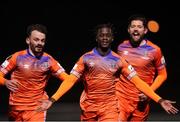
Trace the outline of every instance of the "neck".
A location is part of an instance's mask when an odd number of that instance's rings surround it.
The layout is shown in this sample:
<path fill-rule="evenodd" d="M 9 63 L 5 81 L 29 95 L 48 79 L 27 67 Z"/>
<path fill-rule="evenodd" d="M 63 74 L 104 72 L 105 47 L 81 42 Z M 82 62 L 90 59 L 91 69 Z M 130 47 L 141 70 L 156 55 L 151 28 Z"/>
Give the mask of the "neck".
<path fill-rule="evenodd" d="M 105 56 L 109 54 L 111 50 L 111 48 L 100 48 L 98 47 L 96 48 L 98 52 L 101 56 Z"/>
<path fill-rule="evenodd" d="M 133 47 L 139 47 L 142 41 L 143 40 L 135 41 L 132 39 L 130 39 L 130 43 L 132 46 Z"/>

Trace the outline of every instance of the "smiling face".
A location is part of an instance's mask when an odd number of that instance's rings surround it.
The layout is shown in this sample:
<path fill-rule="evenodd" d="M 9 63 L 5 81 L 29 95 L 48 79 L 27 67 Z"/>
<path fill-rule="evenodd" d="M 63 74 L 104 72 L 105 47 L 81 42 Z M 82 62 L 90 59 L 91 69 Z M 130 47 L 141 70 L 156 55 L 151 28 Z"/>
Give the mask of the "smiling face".
<path fill-rule="evenodd" d="M 141 42 L 144 36 L 147 32 L 147 29 L 144 25 L 143 21 L 139 20 L 132 20 L 128 28 L 128 33 L 130 34 L 131 40 L 131 41 L 139 43 L 140 42 Z"/>
<path fill-rule="evenodd" d="M 26 42 L 29 46 L 29 50 L 35 55 L 38 55 L 43 53 L 43 50 L 45 45 L 45 41 L 46 37 L 45 34 L 36 30 L 34 30 L 30 33 L 32 34 L 28 37 L 27 36 Z"/>
<path fill-rule="evenodd" d="M 99 28 L 97 32 L 96 40 L 98 44 L 98 47 L 101 48 L 109 48 L 111 45 L 112 40 L 113 42 L 113 36 L 111 28 L 105 27 L 101 28 Z"/>

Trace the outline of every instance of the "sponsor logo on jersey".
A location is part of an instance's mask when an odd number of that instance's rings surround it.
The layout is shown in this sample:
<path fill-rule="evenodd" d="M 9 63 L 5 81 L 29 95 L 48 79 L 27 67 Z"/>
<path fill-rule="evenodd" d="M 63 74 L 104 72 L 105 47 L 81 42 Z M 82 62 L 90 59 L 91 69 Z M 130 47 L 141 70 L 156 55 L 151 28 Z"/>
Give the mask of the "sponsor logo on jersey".
<path fill-rule="evenodd" d="M 22 66 L 26 69 L 29 69 L 30 65 L 26 64 L 25 64 Z"/>
<path fill-rule="evenodd" d="M 43 62 L 40 66 L 41 69 L 45 71 L 48 69 L 49 65 L 49 63 L 47 62 Z"/>
<path fill-rule="evenodd" d="M 145 51 L 144 54 L 145 55 L 141 58 L 146 60 L 150 59 L 148 56 L 148 51 Z"/>
<path fill-rule="evenodd" d="M 123 51 L 124 56 L 125 55 L 128 55 L 129 52 L 127 51 Z"/>

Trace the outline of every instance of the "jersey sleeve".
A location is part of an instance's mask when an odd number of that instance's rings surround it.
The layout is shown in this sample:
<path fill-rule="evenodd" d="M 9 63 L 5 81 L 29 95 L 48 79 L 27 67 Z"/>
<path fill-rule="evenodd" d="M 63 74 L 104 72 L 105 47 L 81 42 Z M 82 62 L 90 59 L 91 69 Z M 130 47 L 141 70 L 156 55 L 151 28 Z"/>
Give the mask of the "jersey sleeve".
<path fill-rule="evenodd" d="M 80 78 L 83 73 L 85 68 L 83 58 L 83 56 L 81 56 L 74 66 L 70 73 L 74 75 L 78 78 Z"/>
<path fill-rule="evenodd" d="M 11 71 L 16 67 L 16 62 L 18 54 L 16 53 L 12 55 L 11 55 L 8 57 L 6 59 L 1 65 L 0 67 L 0 71 L 5 75 Z"/>
<path fill-rule="evenodd" d="M 162 53 L 160 48 L 157 48 L 157 52 L 153 55 L 155 55 L 154 58 L 155 56 L 154 61 L 155 65 L 158 70 L 160 70 L 165 67 L 166 64 L 165 59 Z"/>
<path fill-rule="evenodd" d="M 53 74 L 54 75 L 58 77 L 60 73 L 61 74 L 63 72 L 65 72 L 64 68 L 62 67 L 58 61 L 56 61 L 52 56 L 50 59 L 50 69 Z"/>
<path fill-rule="evenodd" d="M 125 59 L 121 57 L 121 60 L 120 60 L 118 65 L 121 67 L 121 74 L 127 78 L 129 80 L 134 76 L 136 75 L 136 72 L 132 66 L 132 65 L 129 64 Z"/>

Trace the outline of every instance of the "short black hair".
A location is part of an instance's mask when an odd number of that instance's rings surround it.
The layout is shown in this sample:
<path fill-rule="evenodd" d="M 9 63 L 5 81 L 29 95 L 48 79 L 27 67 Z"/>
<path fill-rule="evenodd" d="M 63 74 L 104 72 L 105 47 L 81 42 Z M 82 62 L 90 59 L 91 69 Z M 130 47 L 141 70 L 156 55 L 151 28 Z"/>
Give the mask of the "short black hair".
<path fill-rule="evenodd" d="M 135 15 L 131 15 L 128 19 L 128 28 L 133 20 L 138 20 L 142 21 L 145 28 L 147 28 L 147 21 L 146 17 L 142 14 L 133 14 Z"/>
<path fill-rule="evenodd" d="M 29 37 L 30 36 L 32 31 L 36 30 L 45 34 L 46 35 L 47 34 L 47 30 L 46 26 L 45 26 L 41 24 L 31 24 L 33 25 L 29 25 L 27 28 L 27 37 Z"/>
<path fill-rule="evenodd" d="M 110 28 L 112 33 L 112 36 L 114 36 L 115 30 L 114 25 L 111 23 L 103 23 L 105 24 L 100 24 L 95 27 L 94 32 L 97 37 L 98 31 L 99 29 L 104 28 Z"/>

